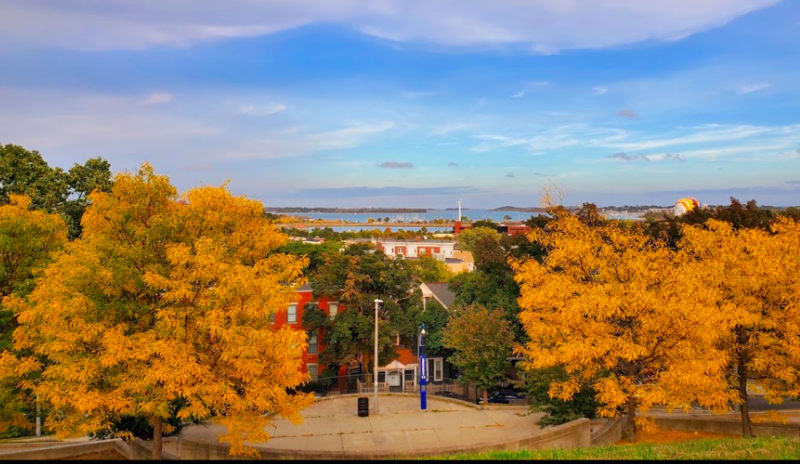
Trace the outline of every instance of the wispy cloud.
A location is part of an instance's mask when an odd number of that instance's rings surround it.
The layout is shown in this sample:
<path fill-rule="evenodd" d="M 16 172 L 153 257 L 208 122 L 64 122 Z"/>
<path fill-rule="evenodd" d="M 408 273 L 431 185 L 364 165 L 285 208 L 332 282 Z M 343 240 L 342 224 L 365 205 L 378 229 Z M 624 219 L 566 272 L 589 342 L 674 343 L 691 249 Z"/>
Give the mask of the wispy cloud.
<path fill-rule="evenodd" d="M 607 93 L 609 89 L 605 87 L 597 86 L 593 87 L 592 86 L 593 94 L 596 95 L 602 95 Z"/>
<path fill-rule="evenodd" d="M 281 104 L 271 103 L 266 105 L 260 106 L 249 104 L 241 104 L 238 109 L 238 114 L 253 116 L 265 116 L 281 112 L 286 110 L 288 106 Z"/>
<path fill-rule="evenodd" d="M 617 153 L 607 156 L 607 158 L 615 159 L 627 162 L 634 161 L 650 161 L 650 159 L 645 155 L 641 153 L 633 155 L 628 154 L 623 152 Z"/>
<path fill-rule="evenodd" d="M 430 131 L 430 135 L 435 136 L 440 136 L 449 134 L 455 132 L 461 131 L 470 127 L 470 124 L 462 123 L 452 123 L 450 124 L 445 124 L 437 127 Z"/>
<path fill-rule="evenodd" d="M 767 135 L 782 137 L 800 134 L 800 125 L 774 126 L 730 125 L 723 125 L 712 124 L 694 127 L 691 133 L 684 135 L 661 137 L 650 136 L 643 140 L 637 141 L 614 143 L 610 145 L 626 151 L 638 151 L 673 146 L 692 144 L 702 144 L 716 142 L 725 142 Z M 731 147 L 730 150 L 740 151 L 741 147 Z M 683 151 L 683 155 L 688 155 L 688 151 Z M 767 147 L 759 147 L 765 149 Z"/>
<path fill-rule="evenodd" d="M 536 88 L 546 86 L 551 83 L 548 81 L 533 81 L 526 84 L 524 88 L 520 91 L 508 97 L 513 99 L 522 97 L 532 90 Z"/>
<path fill-rule="evenodd" d="M 509 173 L 504 176 L 507 178 L 515 178 L 515 175 L 513 173 Z"/>
<path fill-rule="evenodd" d="M 0 44 L 36 44 L 86 50 L 139 49 L 158 46 L 185 47 L 208 41 L 268 35 L 314 23 L 335 23 L 366 34 L 399 42 L 427 43 L 454 46 L 514 45 L 532 53 L 550 55 L 562 50 L 604 48 L 650 40 L 662 41 L 673 40 L 722 26 L 736 18 L 776 3 L 780 0 L 673 0 L 669 2 L 642 2 L 638 0 L 597 0 L 581 3 L 581 8 L 565 8 L 560 2 L 504 0 L 487 3 L 481 0 L 446 0 L 425 3 L 423 7 L 408 8 L 407 0 L 387 0 L 380 2 L 305 0 L 272 0 L 268 2 L 255 2 L 251 0 L 228 0 L 223 8 L 210 3 L 199 9 L 194 2 L 166 2 L 162 0 L 138 0 L 134 3 L 84 0 L 79 8 L 66 8 L 59 1 L 15 2 L 0 2 L 0 17 L 4 18 L 4 27 L 0 29 Z M 441 21 L 454 11 L 459 11 L 458 20 Z M 585 27 L 600 18 L 603 27 Z"/>
<path fill-rule="evenodd" d="M 676 160 L 681 162 L 685 162 L 685 159 L 679 154 L 669 154 L 669 153 L 663 155 L 663 159 L 667 159 Z"/>
<path fill-rule="evenodd" d="M 618 116 L 627 118 L 638 119 L 640 118 L 640 115 L 636 112 L 632 110 L 628 109 L 622 109 L 617 112 Z"/>
<path fill-rule="evenodd" d="M 143 99 L 139 101 L 139 104 L 145 106 L 164 104 L 171 102 L 173 100 L 173 96 L 169 93 L 161 92 L 155 92 L 148 95 Z"/>
<path fill-rule="evenodd" d="M 761 82 L 759 83 L 745 84 L 740 86 L 738 89 L 738 94 L 745 94 L 754 92 L 765 89 L 771 86 L 771 84 L 766 82 Z"/>
<path fill-rule="evenodd" d="M 800 180 L 789 180 L 791 181 L 786 181 L 787 184 L 800 184 Z"/>
<path fill-rule="evenodd" d="M 378 165 L 378 167 L 388 169 L 407 169 L 414 168 L 413 163 L 407 162 L 386 161 Z"/>
<path fill-rule="evenodd" d="M 309 133 L 295 132 L 288 134 L 278 132 L 256 140 L 250 139 L 219 155 L 224 158 L 229 157 L 235 159 L 264 159 L 296 156 L 321 151 L 346 149 L 356 147 L 372 136 L 389 130 L 395 127 L 395 123 L 391 121 L 385 121 L 380 123 L 368 124 L 359 124 L 336 130 Z"/>
<path fill-rule="evenodd" d="M 448 165 L 448 167 L 452 168 L 456 168 L 460 165 L 454 162 L 449 162 Z"/>

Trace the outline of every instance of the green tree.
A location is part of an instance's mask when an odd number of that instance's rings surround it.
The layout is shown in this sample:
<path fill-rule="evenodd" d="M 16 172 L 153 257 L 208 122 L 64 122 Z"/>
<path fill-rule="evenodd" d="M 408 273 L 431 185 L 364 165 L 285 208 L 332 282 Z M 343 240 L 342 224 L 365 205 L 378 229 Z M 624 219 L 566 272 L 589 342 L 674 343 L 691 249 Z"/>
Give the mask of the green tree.
<path fill-rule="evenodd" d="M 58 213 L 62 215 L 69 229 L 69 238 L 77 238 L 81 232 L 81 219 L 88 203 L 88 195 L 95 190 L 108 192 L 112 184 L 110 164 L 100 158 L 89 159 L 84 165 L 76 164 L 67 172 L 59 167 L 51 168 L 37 151 L 29 151 L 20 146 L 10 144 L 6 145 L 0 144 L 0 204 L 8 204 L 11 194 L 27 195 L 30 199 L 33 208 L 50 213 Z"/>
<path fill-rule="evenodd" d="M 275 250 L 275 253 L 284 253 L 309 258 L 309 265 L 307 269 L 307 273 L 312 273 L 318 269 L 324 263 L 325 253 L 337 253 L 346 246 L 343 242 L 335 240 L 326 240 L 319 244 L 309 244 L 296 241 L 290 241 L 285 245 Z"/>
<path fill-rule="evenodd" d="M 407 339 L 415 335 L 414 321 L 410 320 L 408 313 L 413 306 L 421 306 L 421 293 L 407 260 L 389 258 L 380 251 L 375 252 L 367 243 L 348 247 L 343 254 L 325 254 L 325 265 L 319 267 L 310 277 L 314 298 L 326 298 L 340 302 L 344 308 L 332 321 L 309 315 L 304 321 L 307 331 L 325 327 L 327 345 L 320 354 L 323 363 L 337 366 L 347 364 L 359 358 L 366 361 L 373 354 L 375 313 L 374 299 L 380 299 L 384 302 L 379 311 L 379 364 L 387 364 L 394 356 L 394 344 L 398 333 Z"/>
<path fill-rule="evenodd" d="M 409 260 L 408 263 L 414 275 L 422 282 L 447 282 L 455 275 L 449 269 L 445 263 L 429 255 L 423 255 L 415 260 Z"/>
<path fill-rule="evenodd" d="M 536 423 L 542 427 L 558 425 L 582 418 L 594 419 L 597 415 L 597 410 L 601 405 L 596 399 L 596 392 L 589 382 L 583 384 L 570 400 L 565 400 L 554 398 L 549 395 L 550 388 L 553 383 L 562 383 L 567 381 L 569 377 L 562 365 L 548 368 L 529 370 L 525 378 L 525 386 L 531 406 L 531 410 L 535 412 L 543 412 L 547 414 Z"/>
<path fill-rule="evenodd" d="M 486 244 L 482 241 L 489 239 L 499 244 L 501 236 L 494 228 L 478 227 L 477 228 L 473 227 L 462 232 L 456 236 L 456 238 L 459 249 L 473 253 L 474 256 L 477 251 L 477 244 L 480 242 Z"/>
<path fill-rule="evenodd" d="M 477 228 L 485 228 L 492 229 L 496 230 L 497 225 L 490 219 L 483 219 L 474 222 L 471 229 L 474 230 Z"/>
<path fill-rule="evenodd" d="M 478 389 L 483 390 L 484 404 L 488 404 L 488 389 L 493 387 L 504 378 L 505 369 L 510 365 L 508 358 L 512 354 L 513 336 L 511 328 L 502 311 L 492 310 L 479 306 L 471 306 L 457 310 L 443 331 L 444 346 L 454 351 L 451 361 L 463 375 L 463 381 L 474 383 Z"/>

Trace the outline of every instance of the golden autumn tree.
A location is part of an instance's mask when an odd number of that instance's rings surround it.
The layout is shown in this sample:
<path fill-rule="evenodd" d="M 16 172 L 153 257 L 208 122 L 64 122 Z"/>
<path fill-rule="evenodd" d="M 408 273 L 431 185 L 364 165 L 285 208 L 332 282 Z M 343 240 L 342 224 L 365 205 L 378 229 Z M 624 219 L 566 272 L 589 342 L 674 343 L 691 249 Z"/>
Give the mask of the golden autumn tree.
<path fill-rule="evenodd" d="M 264 219 L 261 202 L 231 195 L 225 187 L 198 187 L 179 198 L 168 178 L 154 174 L 152 167 L 145 163 L 137 173 L 118 174 L 111 193 L 94 192 L 83 220 L 83 237 L 69 244 L 37 281 L 37 288 L 26 298 L 13 298 L 8 302 L 17 312 L 20 326 L 15 335 L 16 346 L 47 358 L 40 383 L 34 386 L 35 392 L 50 403 L 49 426 L 61 436 L 112 431 L 114 422 L 125 416 L 148 418 L 153 427 L 153 458 L 160 458 L 162 433 L 171 431 L 164 423 L 178 404 L 177 416 L 182 419 L 212 419 L 226 425 L 228 432 L 219 439 L 230 444 L 232 455 L 254 454 L 243 442 L 262 442 L 270 438 L 264 429 L 272 412 L 299 422 L 299 410 L 314 401 L 311 396 L 286 392 L 308 380 L 301 372 L 301 356 L 306 344 L 305 332 L 271 328 L 270 315 L 296 299 L 294 288 L 303 282 L 302 272 L 307 260 L 270 252 L 289 240 Z"/>
<path fill-rule="evenodd" d="M 681 253 L 684 259 L 701 263 L 703 283 L 716 293 L 716 304 L 719 310 L 734 317 L 734 327 L 720 339 L 720 346 L 729 353 L 733 384 L 738 391 L 743 437 L 753 436 L 748 407 L 748 382 L 751 389 L 762 392 L 770 403 L 781 403 L 784 397 L 797 397 L 800 392 L 800 224 L 788 218 L 781 218 L 771 225 L 772 232 L 753 228 L 734 230 L 731 223 L 709 219 L 705 226 L 684 226 Z"/>
<path fill-rule="evenodd" d="M 623 411 L 627 412 L 625 435 L 634 442 L 637 428 L 654 424 L 635 415 L 656 405 L 687 410 L 694 401 L 712 409 L 725 409 L 732 396 L 724 377 L 727 357 L 724 351 L 713 349 L 714 344 L 728 322 L 725 316 L 714 310 L 711 291 L 701 285 L 691 264 L 677 262 L 675 252 L 637 232 L 611 223 L 589 227 L 563 208 L 550 208 L 555 217 L 544 229 L 533 229 L 528 238 L 546 247 L 548 253 L 541 263 L 531 259 L 511 262 L 521 289 L 519 318 L 530 340 L 526 345 L 517 347 L 517 352 L 525 356 L 524 369 L 541 369 L 560 365 L 565 368 L 567 380 L 550 384 L 549 396 L 568 401 L 588 382 L 595 389 L 601 416 L 612 417 Z"/>
<path fill-rule="evenodd" d="M 32 291 L 34 272 L 48 263 L 51 253 L 62 248 L 67 241 L 67 226 L 59 215 L 32 210 L 30 197 L 11 194 L 9 204 L 0 206 L 0 299 L 13 294 L 24 295 Z M 26 415 L 27 410 L 35 401 L 29 390 L 19 388 L 18 384 L 20 380 L 14 372 L 4 371 L 2 358 L 14 359 L 11 353 L 0 354 L 0 433 L 13 426 L 25 429 L 33 426 L 28 417 L 36 413 L 32 411 Z M 0 351 L 10 350 L 13 344 L 12 335 L 17 325 L 13 311 L 0 302 Z"/>

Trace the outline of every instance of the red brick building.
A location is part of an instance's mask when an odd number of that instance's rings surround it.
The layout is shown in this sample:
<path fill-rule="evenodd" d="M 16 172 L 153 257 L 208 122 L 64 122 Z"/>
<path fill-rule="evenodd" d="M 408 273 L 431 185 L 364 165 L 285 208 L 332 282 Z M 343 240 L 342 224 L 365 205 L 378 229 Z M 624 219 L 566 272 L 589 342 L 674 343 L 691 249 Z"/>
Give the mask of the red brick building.
<path fill-rule="evenodd" d="M 281 311 L 277 311 L 273 316 L 273 326 L 277 329 L 287 325 L 298 330 L 304 330 L 302 325 L 303 309 L 306 304 L 312 301 L 312 289 L 311 285 L 307 284 L 297 290 L 299 297 L 298 301 L 289 305 L 288 309 Z M 319 360 L 319 353 L 323 347 L 322 342 L 325 338 L 324 328 L 320 328 L 315 334 L 309 334 L 308 345 L 307 351 L 303 353 L 303 361 L 302 372 L 308 372 L 311 376 L 311 381 L 315 381 L 321 372 L 325 369 L 325 365 L 320 365 Z M 340 309 L 338 302 L 321 298 L 316 300 L 319 309 L 323 311 L 330 317 L 334 317 Z"/>
<path fill-rule="evenodd" d="M 286 310 L 278 311 L 273 314 L 273 326 L 277 329 L 287 325 L 296 330 L 304 330 L 302 325 L 303 309 L 307 303 L 315 301 L 320 309 L 331 319 L 345 308 L 336 301 L 323 298 L 314 300 L 312 294 L 312 287 L 309 283 L 297 289 L 298 301 L 289 305 Z M 320 328 L 313 334 L 309 334 L 307 350 L 303 354 L 302 372 L 309 373 L 312 381 L 317 380 L 320 375 L 327 367 L 319 362 L 319 353 L 325 348 L 325 328 Z M 407 365 L 409 369 L 414 371 L 411 377 L 415 386 L 417 371 L 416 365 L 417 356 L 412 349 L 399 345 L 399 336 L 395 351 L 395 361 Z M 384 381 L 383 376 L 379 376 L 379 383 Z M 386 370 L 386 366 L 382 366 L 379 370 Z"/>

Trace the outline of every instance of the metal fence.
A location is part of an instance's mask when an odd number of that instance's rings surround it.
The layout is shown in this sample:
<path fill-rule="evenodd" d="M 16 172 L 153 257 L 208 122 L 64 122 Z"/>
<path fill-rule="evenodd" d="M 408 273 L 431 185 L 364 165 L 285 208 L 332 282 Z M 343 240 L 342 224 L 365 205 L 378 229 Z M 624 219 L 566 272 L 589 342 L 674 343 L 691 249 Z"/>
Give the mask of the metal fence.
<path fill-rule="evenodd" d="M 348 375 L 332 377 L 325 377 L 309 383 L 299 389 L 306 392 L 312 392 L 319 397 L 325 397 L 348 394 L 367 394 L 374 393 L 374 385 L 371 373 L 359 375 Z M 452 379 L 446 379 L 440 382 L 429 383 L 426 388 L 429 396 L 440 396 L 466 400 L 474 400 L 474 390 L 460 384 Z M 378 393 L 419 393 L 420 389 L 419 384 L 413 380 L 404 380 L 400 382 L 391 383 L 381 376 L 378 383 Z"/>

